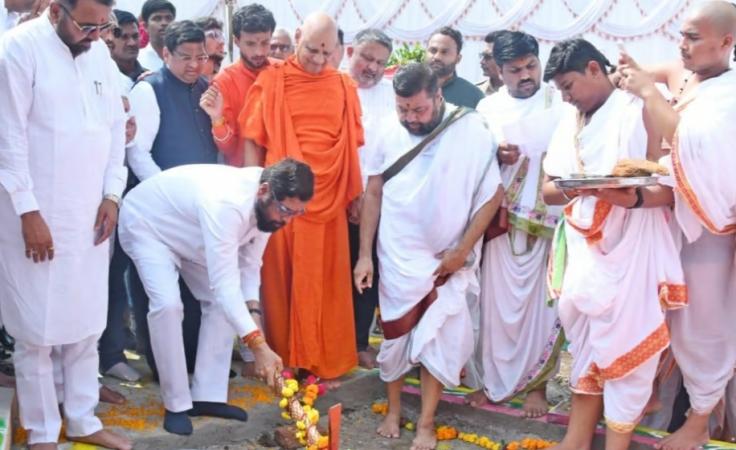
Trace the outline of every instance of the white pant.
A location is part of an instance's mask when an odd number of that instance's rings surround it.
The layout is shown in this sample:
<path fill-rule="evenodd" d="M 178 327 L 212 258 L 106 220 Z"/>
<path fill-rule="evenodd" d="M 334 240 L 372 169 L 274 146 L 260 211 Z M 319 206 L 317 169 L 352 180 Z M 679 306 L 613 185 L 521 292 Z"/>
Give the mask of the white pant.
<path fill-rule="evenodd" d="M 93 414 L 99 399 L 97 343 L 100 335 L 94 335 L 77 343 L 54 346 L 36 346 L 20 340 L 16 341 L 13 358 L 14 362 L 21 423 L 23 427 L 29 431 L 29 444 L 52 442 L 58 441 L 62 421 L 59 410 L 59 403 L 63 401 L 64 414 L 67 420 L 66 436 L 84 436 L 92 434 L 102 429 L 102 422 Z M 61 376 L 61 391 L 63 398 L 57 394 L 55 377 Z M 55 374 L 55 366 L 59 368 Z"/>
<path fill-rule="evenodd" d="M 120 232 L 121 245 L 135 265 L 149 299 L 148 321 L 151 344 L 159 375 L 162 396 L 165 408 L 172 412 L 182 412 L 192 408 L 192 401 L 227 402 L 229 372 L 235 331 L 228 321 L 222 308 L 214 301 L 213 294 L 209 287 L 209 278 L 205 267 L 181 259 L 144 227 L 136 227 L 135 233 Z M 180 274 L 196 299 L 203 303 L 196 364 L 190 392 L 182 333 L 183 308 L 178 282 Z"/>

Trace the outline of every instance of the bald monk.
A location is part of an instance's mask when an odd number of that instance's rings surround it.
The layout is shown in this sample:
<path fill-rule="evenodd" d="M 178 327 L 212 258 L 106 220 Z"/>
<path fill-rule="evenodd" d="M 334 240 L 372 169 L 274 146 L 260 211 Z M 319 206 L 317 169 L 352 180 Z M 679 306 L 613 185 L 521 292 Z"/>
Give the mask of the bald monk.
<path fill-rule="evenodd" d="M 273 235 L 264 254 L 262 274 L 262 293 L 266 334 L 269 344 L 282 358 L 286 366 L 304 369 L 324 379 L 334 379 L 357 365 L 350 271 L 350 259 L 346 211 L 350 203 L 362 193 L 362 186 L 357 149 L 363 144 L 363 132 L 360 122 L 361 113 L 356 88 L 348 74 L 341 74 L 327 64 L 338 43 L 336 24 L 328 15 L 316 13 L 309 16 L 296 31 L 297 51 L 286 60 L 265 69 L 253 85 L 239 119 L 241 135 L 245 137 L 245 165 L 271 165 L 288 156 L 308 163 L 315 172 L 315 196 L 306 213 Z"/>
<path fill-rule="evenodd" d="M 688 14 L 682 25 L 680 49 L 682 56 L 680 63 L 646 72 L 627 55 L 621 55 L 621 86 L 644 100 L 644 110 L 672 149 L 671 154 L 663 159 L 674 176 L 670 182 L 675 188 L 674 215 L 681 232 L 682 242 L 681 258 L 688 289 L 689 307 L 670 313 L 671 344 L 674 356 L 680 368 L 691 405 L 687 420 L 680 429 L 660 442 L 656 447 L 668 450 L 688 450 L 702 446 L 709 439 L 708 424 L 710 415 L 723 396 L 736 364 L 736 303 L 732 285 L 736 277 L 734 258 L 736 247 L 736 188 L 732 179 L 736 164 L 736 156 L 731 149 L 736 127 L 736 73 L 729 68 L 736 32 L 736 8 L 727 1 L 711 1 L 700 4 Z M 654 81 L 665 82 L 676 97 L 669 104 L 654 86 Z"/>

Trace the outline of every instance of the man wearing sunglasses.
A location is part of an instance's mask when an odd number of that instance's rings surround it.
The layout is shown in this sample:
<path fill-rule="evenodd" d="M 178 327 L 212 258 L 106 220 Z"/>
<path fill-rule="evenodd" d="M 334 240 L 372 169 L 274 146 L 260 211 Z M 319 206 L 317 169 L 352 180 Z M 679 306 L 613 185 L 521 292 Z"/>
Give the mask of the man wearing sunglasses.
<path fill-rule="evenodd" d="M 314 191 L 314 176 L 308 165 L 292 159 L 285 159 L 265 169 L 259 167 L 237 168 L 220 165 L 189 165 L 168 170 L 143 182 L 130 192 L 122 209 L 119 232 L 122 247 L 131 256 L 150 298 L 149 322 L 152 342 L 159 369 L 165 413 L 164 428 L 171 433 L 186 435 L 193 433 L 190 416 L 210 416 L 245 421 L 248 413 L 228 403 L 228 374 L 231 364 L 233 335 L 237 335 L 254 353 L 256 374 L 272 386 L 283 365 L 281 358 L 273 352 L 263 337 L 259 307 L 262 256 L 271 233 L 283 227 L 294 217 L 302 214 Z M 182 304 L 178 281 L 180 274 L 203 307 L 197 362 L 190 389 L 181 334 Z"/>
<path fill-rule="evenodd" d="M 0 46 L 0 155 L 0 304 L 4 322 L 16 340 L 14 357 L 20 418 L 29 435 L 29 445 L 32 450 L 56 449 L 62 422 L 52 366 L 57 362 L 63 374 L 63 413 L 66 420 L 66 435 L 69 439 L 117 449 L 131 449 L 130 440 L 105 430 L 93 412 L 98 402 L 98 339 L 106 324 L 109 250 L 108 238 L 116 227 L 118 201 L 127 180 L 124 165 L 125 123 L 116 68 L 104 43 L 99 40 L 101 32 L 110 27 L 111 0 L 52 0 L 48 12 L 5 35 Z M 52 348 L 56 354 L 52 363 Z"/>

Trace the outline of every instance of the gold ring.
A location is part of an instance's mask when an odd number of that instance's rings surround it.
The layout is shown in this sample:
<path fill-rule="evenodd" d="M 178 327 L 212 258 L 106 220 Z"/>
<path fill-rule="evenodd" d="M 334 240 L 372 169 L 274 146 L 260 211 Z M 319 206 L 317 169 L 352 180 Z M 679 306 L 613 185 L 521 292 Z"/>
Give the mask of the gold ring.
<path fill-rule="evenodd" d="M 54 247 L 52 246 L 51 246 L 46 249 L 49 251 L 54 251 Z"/>

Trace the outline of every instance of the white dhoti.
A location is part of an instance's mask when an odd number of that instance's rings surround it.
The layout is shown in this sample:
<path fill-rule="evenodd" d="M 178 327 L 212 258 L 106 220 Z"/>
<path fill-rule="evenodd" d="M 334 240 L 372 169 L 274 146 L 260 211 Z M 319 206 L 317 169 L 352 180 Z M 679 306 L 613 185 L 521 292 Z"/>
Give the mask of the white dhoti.
<path fill-rule="evenodd" d="M 556 359 L 552 358 L 560 348 L 561 326 L 557 316 L 557 307 L 546 303 L 547 291 L 546 269 L 550 240 L 536 237 L 530 251 L 515 255 L 511 243 L 512 235 L 504 235 L 488 242 L 485 247 L 483 263 L 481 267 L 481 291 L 482 313 L 481 319 L 484 384 L 487 396 L 494 402 L 500 402 L 518 393 L 536 388 L 554 374 Z M 526 233 L 512 229 L 513 238 L 525 240 L 529 237 Z"/>
<path fill-rule="evenodd" d="M 214 301 L 206 268 L 182 259 L 156 237 L 155 232 L 140 218 L 124 209 L 120 219 L 119 234 L 121 245 L 135 265 L 149 299 L 148 321 L 151 343 L 161 383 L 161 392 L 165 408 L 172 412 L 181 412 L 192 408 L 192 401 L 226 402 L 233 340 L 236 334 L 221 306 Z M 202 315 L 195 368 L 190 391 L 182 334 L 183 306 L 180 295 L 178 280 L 180 275 L 202 307 Z"/>
<path fill-rule="evenodd" d="M 669 346 L 669 334 L 663 310 L 683 306 L 688 302 L 676 244 L 671 232 L 672 213 L 665 207 L 630 210 L 609 204 L 591 196 L 579 196 L 565 207 L 565 232 L 567 251 L 567 262 L 559 302 L 559 313 L 573 356 L 571 387 L 578 394 L 603 395 L 604 413 L 609 429 L 621 432 L 631 432 L 640 418 L 651 394 L 660 354 Z M 615 90 L 581 130 L 579 118 L 573 115 L 563 118 L 550 147 L 545 163 L 545 170 L 549 176 L 566 177 L 583 169 L 589 174 L 608 175 L 620 159 L 642 159 L 646 158 L 647 136 L 642 121 L 642 101 Z"/>

